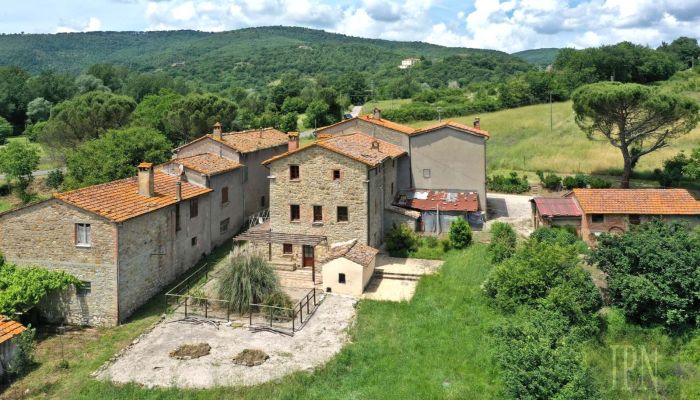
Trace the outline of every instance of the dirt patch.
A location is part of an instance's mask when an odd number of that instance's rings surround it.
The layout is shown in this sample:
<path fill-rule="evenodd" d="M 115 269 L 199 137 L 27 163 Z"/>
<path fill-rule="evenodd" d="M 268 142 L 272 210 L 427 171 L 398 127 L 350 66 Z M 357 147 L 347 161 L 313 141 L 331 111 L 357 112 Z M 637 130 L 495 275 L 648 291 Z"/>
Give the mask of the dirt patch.
<path fill-rule="evenodd" d="M 180 346 L 175 350 L 170 352 L 169 355 L 172 358 L 180 360 L 187 360 L 196 359 L 210 354 L 211 346 L 207 343 L 198 343 L 196 344 L 185 344 Z"/>
<path fill-rule="evenodd" d="M 529 201 L 531 196 L 522 195 L 489 193 L 487 197 L 488 213 L 488 219 L 484 226 L 484 231 L 489 231 L 493 222 L 498 221 L 511 224 L 518 233 L 524 236 L 528 236 L 533 232 L 531 203 Z"/>
<path fill-rule="evenodd" d="M 249 367 L 257 366 L 262 364 L 269 359 L 269 355 L 261 350 L 253 349 L 245 349 L 234 357 L 233 360 L 234 364 L 243 365 Z"/>

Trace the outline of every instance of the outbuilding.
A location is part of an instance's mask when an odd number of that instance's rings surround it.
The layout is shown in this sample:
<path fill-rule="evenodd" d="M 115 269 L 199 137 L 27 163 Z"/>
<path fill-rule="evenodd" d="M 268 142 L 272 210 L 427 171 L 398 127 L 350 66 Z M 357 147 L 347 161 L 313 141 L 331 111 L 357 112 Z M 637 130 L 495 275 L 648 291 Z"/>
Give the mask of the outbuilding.
<path fill-rule="evenodd" d="M 417 231 L 439 235 L 448 232 L 452 222 L 460 218 L 467 220 L 473 228 L 479 228 L 483 225 L 484 217 L 479 201 L 478 193 L 474 191 L 442 190 L 427 190 L 416 189 L 399 191 L 394 202 L 395 206 L 417 211 L 421 214 L 417 222 Z"/>
<path fill-rule="evenodd" d="M 17 345 L 14 339 L 27 329 L 27 328 L 20 323 L 12 320 L 3 315 L 0 315 L 0 379 L 7 372 L 6 369 L 8 365 L 14 356 L 17 350 Z"/>
<path fill-rule="evenodd" d="M 332 244 L 327 257 L 323 260 L 322 273 L 324 286 L 327 292 L 357 296 L 361 295 L 372 277 L 375 268 L 377 249 L 363 244 L 356 240 L 352 240 L 347 242 Z"/>

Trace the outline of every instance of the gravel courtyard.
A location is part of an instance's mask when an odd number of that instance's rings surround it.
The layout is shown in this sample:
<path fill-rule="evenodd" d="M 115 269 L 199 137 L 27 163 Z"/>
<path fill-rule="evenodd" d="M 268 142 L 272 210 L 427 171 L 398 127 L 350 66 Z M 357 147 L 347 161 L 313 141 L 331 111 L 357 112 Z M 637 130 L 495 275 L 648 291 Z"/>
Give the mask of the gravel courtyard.
<path fill-rule="evenodd" d="M 483 230 L 489 231 L 493 222 L 498 221 L 505 222 L 511 224 L 516 231 L 522 235 L 527 236 L 533 231 L 531 206 L 529 201 L 532 196 L 526 195 L 503 194 L 489 193 L 487 196 L 488 218 Z"/>
<path fill-rule="evenodd" d="M 150 387 L 207 388 L 222 386 L 255 385 L 279 378 L 299 370 L 311 370 L 327 362 L 342 348 L 346 341 L 348 328 L 355 314 L 355 299 L 336 295 L 328 295 L 302 330 L 291 336 L 264 331 L 253 332 L 246 327 L 233 327 L 222 324 L 217 327 L 209 323 L 195 324 L 179 321 L 180 316 L 169 317 L 162 321 L 150 332 L 143 336 L 112 363 L 105 366 L 96 373 L 97 379 L 110 380 L 117 384 L 131 382 Z M 197 359 L 181 360 L 170 358 L 169 353 L 181 345 L 191 343 L 208 343 L 211 347 L 210 354 Z M 269 354 L 269 359 L 261 365 L 250 367 L 233 364 L 232 358 L 245 349 L 257 349 Z"/>

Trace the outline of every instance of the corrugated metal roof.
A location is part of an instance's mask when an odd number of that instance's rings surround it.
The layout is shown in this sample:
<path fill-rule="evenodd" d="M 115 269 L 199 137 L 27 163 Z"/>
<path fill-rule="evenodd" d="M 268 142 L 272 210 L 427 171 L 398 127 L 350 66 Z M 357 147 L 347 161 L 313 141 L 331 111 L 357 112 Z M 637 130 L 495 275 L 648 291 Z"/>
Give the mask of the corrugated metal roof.
<path fill-rule="evenodd" d="M 453 191 L 421 190 L 417 189 L 415 190 L 399 192 L 394 203 L 397 206 L 424 211 L 436 211 L 434 210 L 447 211 L 476 212 L 479 208 L 478 193 L 471 191 Z"/>
<path fill-rule="evenodd" d="M 533 200 L 540 214 L 540 215 L 548 217 L 581 217 L 582 212 L 575 200 L 569 197 L 563 198 L 555 198 L 536 197 Z"/>

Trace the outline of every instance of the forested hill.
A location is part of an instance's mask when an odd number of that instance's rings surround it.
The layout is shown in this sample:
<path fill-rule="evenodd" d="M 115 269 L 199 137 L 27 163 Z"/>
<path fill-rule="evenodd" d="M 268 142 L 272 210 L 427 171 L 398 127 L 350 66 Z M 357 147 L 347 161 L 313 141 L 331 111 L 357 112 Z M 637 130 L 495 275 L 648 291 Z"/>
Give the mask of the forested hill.
<path fill-rule="evenodd" d="M 541 48 L 537 49 L 533 49 L 512 53 L 511 55 L 519 58 L 532 64 L 543 66 L 553 64 L 560 49 L 556 48 Z"/>
<path fill-rule="evenodd" d="M 378 79 L 401 76 L 402 71 L 397 68 L 403 58 L 424 57 L 423 73 L 417 68 L 411 71 L 425 82 L 438 81 L 445 86 L 450 79 L 466 83 L 499 79 L 532 68 L 520 59 L 499 51 L 461 48 L 450 48 L 418 42 L 403 42 L 358 38 L 311 29 L 290 27 L 262 27 L 215 33 L 191 31 L 141 32 L 103 32 L 56 34 L 22 34 L 0 35 L 0 65 L 16 65 L 34 73 L 47 70 L 79 74 L 95 63 L 109 63 L 126 66 L 133 71 L 161 71 L 209 85 L 226 87 L 234 83 L 239 86 L 254 87 L 267 84 L 288 71 L 310 76 L 326 74 L 332 77 L 350 71 L 363 71 Z"/>

